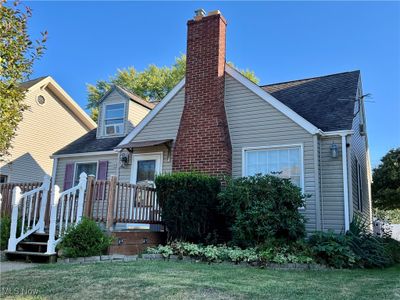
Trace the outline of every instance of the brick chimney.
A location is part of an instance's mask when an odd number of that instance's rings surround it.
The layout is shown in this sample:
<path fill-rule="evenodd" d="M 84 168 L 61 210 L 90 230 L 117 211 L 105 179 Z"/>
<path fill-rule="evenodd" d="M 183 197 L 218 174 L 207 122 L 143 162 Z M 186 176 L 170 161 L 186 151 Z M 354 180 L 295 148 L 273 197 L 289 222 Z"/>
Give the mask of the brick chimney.
<path fill-rule="evenodd" d="M 226 50 L 226 21 L 219 11 L 214 11 L 205 16 L 204 10 L 198 10 L 194 19 L 188 21 L 186 74 L 185 93 L 185 102 L 173 154 L 173 171 L 198 171 L 214 175 L 230 175 L 232 171 L 232 153 L 228 126 L 224 103 L 225 68 Z"/>

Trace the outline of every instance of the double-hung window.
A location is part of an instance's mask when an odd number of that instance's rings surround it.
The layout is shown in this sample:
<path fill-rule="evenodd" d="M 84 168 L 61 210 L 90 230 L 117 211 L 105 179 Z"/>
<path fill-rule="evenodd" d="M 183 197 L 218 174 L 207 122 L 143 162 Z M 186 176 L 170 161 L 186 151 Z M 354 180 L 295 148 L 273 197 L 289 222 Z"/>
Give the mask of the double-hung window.
<path fill-rule="evenodd" d="M 302 188 L 303 187 L 302 162 L 302 151 L 301 146 L 284 146 L 280 147 L 244 149 L 244 176 L 252 176 L 258 174 L 266 175 L 267 174 L 290 179 L 292 183 Z"/>
<path fill-rule="evenodd" d="M 110 104 L 105 106 L 105 134 L 108 135 L 118 135 L 123 134 L 124 128 L 124 124 L 125 104 L 123 103 L 119 103 L 117 104 Z"/>
<path fill-rule="evenodd" d="M 97 162 L 91 162 L 85 163 L 87 162 L 83 163 L 76 163 L 74 181 L 74 186 L 78 184 L 79 182 L 79 177 L 82 172 L 85 172 L 88 176 L 90 175 L 94 175 L 96 179 L 97 175 Z"/>

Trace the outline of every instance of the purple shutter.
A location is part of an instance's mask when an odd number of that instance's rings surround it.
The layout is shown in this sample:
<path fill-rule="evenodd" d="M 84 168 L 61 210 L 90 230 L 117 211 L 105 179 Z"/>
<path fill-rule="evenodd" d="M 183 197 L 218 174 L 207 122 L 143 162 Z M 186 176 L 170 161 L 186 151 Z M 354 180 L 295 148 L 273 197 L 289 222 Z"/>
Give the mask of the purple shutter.
<path fill-rule="evenodd" d="M 106 180 L 107 178 L 108 165 L 108 161 L 99 161 L 98 167 L 98 171 L 97 178 L 99 180 Z"/>
<path fill-rule="evenodd" d="M 64 190 L 66 190 L 72 187 L 73 185 L 74 177 L 73 179 L 74 173 L 74 163 L 71 163 L 67 164 L 65 169 L 64 184 Z"/>

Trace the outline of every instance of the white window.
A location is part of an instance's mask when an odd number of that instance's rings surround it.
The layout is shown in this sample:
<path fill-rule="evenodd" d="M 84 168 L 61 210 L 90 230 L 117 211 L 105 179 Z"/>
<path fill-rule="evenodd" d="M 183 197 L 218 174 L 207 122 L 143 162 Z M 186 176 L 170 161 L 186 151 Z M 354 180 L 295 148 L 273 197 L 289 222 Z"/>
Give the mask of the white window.
<path fill-rule="evenodd" d="M 123 134 L 124 130 L 124 122 L 125 108 L 125 104 L 123 103 L 120 103 L 116 104 L 110 104 L 105 106 L 105 134 L 108 135 L 118 135 Z"/>
<path fill-rule="evenodd" d="M 74 186 L 78 184 L 79 182 L 79 177 L 82 172 L 85 172 L 88 176 L 90 175 L 94 175 L 95 179 L 97 176 L 97 162 L 87 162 L 83 163 L 76 163 L 75 168 L 74 182 Z"/>
<path fill-rule="evenodd" d="M 361 166 L 358 161 L 359 160 L 356 160 L 356 164 L 357 180 L 357 206 L 358 210 L 362 212 L 363 210 L 363 192 L 362 173 Z"/>
<path fill-rule="evenodd" d="M 303 168 L 302 163 L 302 150 L 301 146 L 281 146 L 283 147 L 260 148 L 249 148 L 244 150 L 244 163 L 243 176 L 252 176 L 256 174 L 262 174 L 264 175 L 269 174 L 284 178 L 289 178 L 293 183 L 299 187 L 303 188 L 303 177 L 302 172 Z"/>

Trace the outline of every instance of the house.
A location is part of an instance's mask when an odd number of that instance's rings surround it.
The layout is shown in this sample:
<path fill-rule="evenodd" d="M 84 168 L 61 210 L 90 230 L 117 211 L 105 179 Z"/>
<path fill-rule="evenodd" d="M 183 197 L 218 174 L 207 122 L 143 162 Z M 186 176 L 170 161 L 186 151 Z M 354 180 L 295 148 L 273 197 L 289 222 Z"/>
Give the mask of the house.
<path fill-rule="evenodd" d="M 94 175 L 96 179 L 103 180 L 108 179 L 113 175 L 117 175 L 120 168 L 120 164 L 118 158 L 118 152 L 113 151 L 119 144 L 140 122 L 154 107 L 155 105 L 126 90 L 121 87 L 114 85 L 102 98 L 99 103 L 99 107 L 98 126 L 80 137 L 53 154 L 54 164 L 53 176 L 56 184 L 64 190 L 69 188 L 76 184 L 79 180 L 79 174 L 84 172 L 90 175 Z"/>
<path fill-rule="evenodd" d="M 226 64 L 226 21 L 219 11 L 210 12 L 207 16 L 203 10 L 197 10 L 194 19 L 188 21 L 186 75 L 152 111 L 150 106 L 142 121 L 128 125 L 132 117 L 125 105 L 124 110 L 108 114 L 118 116 L 122 128 L 112 129 L 113 133 L 122 132 L 117 136 L 107 134 L 107 106 L 122 89 L 115 88 L 103 101 L 97 132 L 90 133 L 54 154 L 56 169 L 56 183 L 67 188 L 82 170 L 93 172 L 98 167 L 97 177 L 105 178 L 113 173 L 122 182 L 154 181 L 156 174 L 194 170 L 214 175 L 250 176 L 258 173 L 269 174 L 290 178 L 308 196 L 305 207 L 300 209 L 307 219 L 306 227 L 308 232 L 331 229 L 337 232 L 347 230 L 354 214 L 359 213 L 371 221 L 371 197 L 370 188 L 371 176 L 367 133 L 360 71 L 355 71 L 259 86 L 247 79 L 238 71 Z M 101 172 L 101 164 L 109 166 L 107 172 Z M 145 109 L 144 105 L 133 101 L 128 102 Z M 88 164 L 81 167 L 80 163 Z"/>
<path fill-rule="evenodd" d="M 25 98 L 25 103 L 30 107 L 23 114 L 23 120 L 18 126 L 15 137 L 12 142 L 12 146 L 9 156 L 4 157 L 4 161 L 0 161 L 0 183 L 41 182 L 45 174 L 51 175 L 52 169 L 52 160 L 50 156 L 53 152 L 70 143 L 80 136 L 97 127 L 96 124 L 62 88 L 52 77 L 48 76 L 28 81 L 21 84 L 21 87 L 26 91 Z"/>

